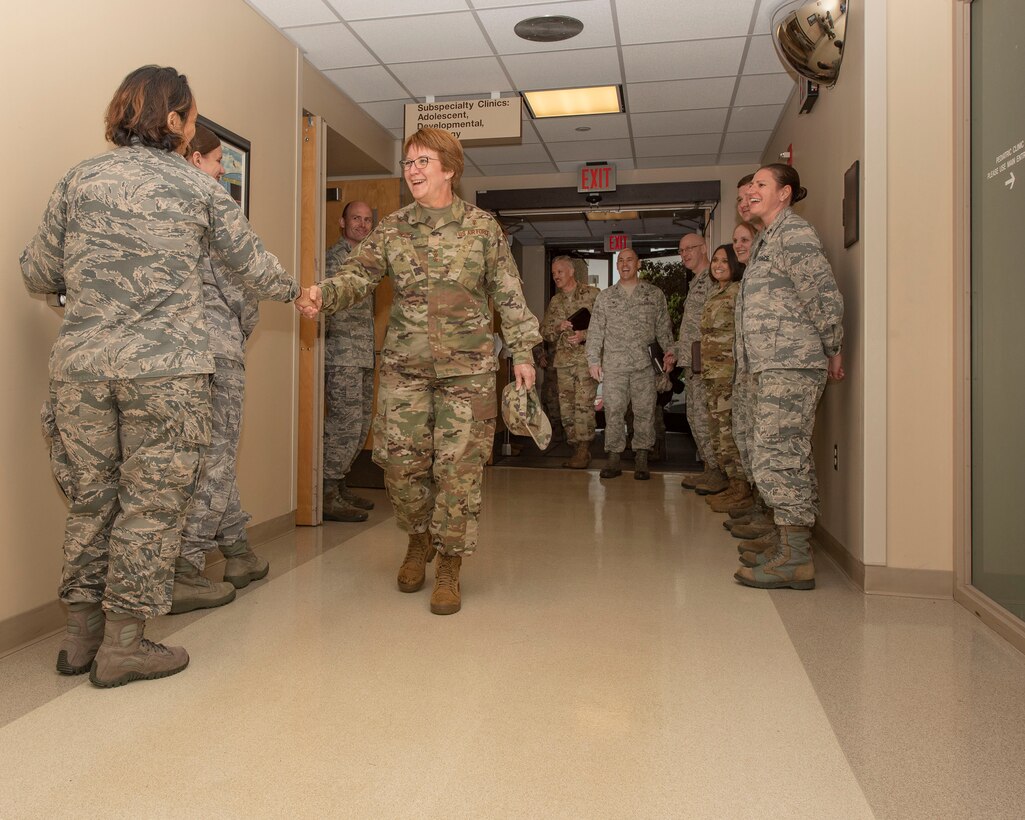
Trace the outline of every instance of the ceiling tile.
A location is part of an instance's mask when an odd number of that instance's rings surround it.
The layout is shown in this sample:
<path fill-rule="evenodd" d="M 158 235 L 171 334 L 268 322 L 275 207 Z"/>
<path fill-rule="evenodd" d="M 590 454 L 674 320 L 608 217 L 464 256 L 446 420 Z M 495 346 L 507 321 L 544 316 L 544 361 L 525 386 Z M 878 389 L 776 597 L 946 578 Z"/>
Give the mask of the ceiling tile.
<path fill-rule="evenodd" d="M 753 131 L 751 132 L 737 132 L 727 134 L 722 146 L 722 151 L 730 153 L 759 152 L 764 149 L 773 131 Z"/>
<path fill-rule="evenodd" d="M 733 77 L 670 81 L 646 83 L 631 83 L 626 86 L 627 112 L 644 112 L 729 107 L 736 81 Z"/>
<path fill-rule="evenodd" d="M 724 165 L 728 164 L 745 165 L 751 166 L 751 173 L 758 168 L 762 163 L 762 152 L 745 152 L 743 153 L 724 153 L 720 155 L 719 162 Z"/>
<path fill-rule="evenodd" d="M 343 23 L 292 28 L 284 32 L 303 49 L 312 64 L 323 71 L 338 68 L 378 65 L 379 61 L 372 56 L 358 41 Z"/>
<path fill-rule="evenodd" d="M 774 129 L 784 108 L 782 105 L 758 105 L 756 106 L 746 106 L 734 107 L 731 114 L 729 128 L 731 132 L 744 131 L 770 130 Z"/>
<path fill-rule="evenodd" d="M 539 119 L 535 121 L 535 126 L 543 139 L 548 142 L 630 138 L 626 114 L 612 114 L 575 117 L 564 117 Z M 580 132 L 575 129 L 583 127 L 591 129 L 586 132 Z"/>
<path fill-rule="evenodd" d="M 700 154 L 696 155 L 686 155 L 638 158 L 637 168 L 657 168 L 690 167 L 707 165 L 711 166 L 716 164 L 717 154 Z"/>
<path fill-rule="evenodd" d="M 429 95 L 445 94 L 452 95 L 480 93 L 483 89 L 487 91 L 510 91 L 509 82 L 496 59 L 492 57 L 458 60 L 445 60 L 420 63 L 405 63 L 392 66 L 397 77 L 407 86 L 414 96 L 423 97 Z"/>
<path fill-rule="evenodd" d="M 678 134 L 720 133 L 724 129 L 728 108 L 715 108 L 684 111 L 676 111 L 632 114 L 630 120 L 634 137 L 663 136 Z"/>
<path fill-rule="evenodd" d="M 543 145 L 536 143 L 535 144 L 499 146 L 472 147 L 466 149 L 466 153 L 474 162 L 480 166 L 487 164 L 495 165 L 502 164 L 520 164 L 551 161 Z"/>
<path fill-rule="evenodd" d="M 608 84 L 620 84 L 622 80 L 617 50 L 613 48 L 504 56 L 502 60 L 519 91 L 582 86 L 594 86 Z"/>
<path fill-rule="evenodd" d="M 588 161 L 613 160 L 623 157 L 633 157 L 629 139 L 615 139 L 613 140 L 604 140 L 552 143 L 548 146 L 553 158 L 557 161 L 565 161 L 576 160 L 581 164 Z"/>
<path fill-rule="evenodd" d="M 569 173 L 577 173 L 581 166 L 585 164 L 584 161 L 561 161 L 556 163 L 560 172 Z M 611 162 L 616 166 L 617 171 L 626 170 L 632 170 L 636 167 L 633 158 L 618 158 Z"/>
<path fill-rule="evenodd" d="M 765 74 L 778 73 L 785 68 L 775 50 L 772 37 L 768 35 L 751 37 L 747 56 L 744 63 L 743 74 Z"/>
<path fill-rule="evenodd" d="M 340 69 L 325 71 L 324 74 L 344 92 L 355 101 L 360 103 L 373 101 L 390 100 L 407 97 L 407 91 L 381 66 L 368 66 L 370 67 Z"/>
<path fill-rule="evenodd" d="M 709 153 L 717 153 L 722 139 L 721 134 L 704 134 L 700 135 L 685 135 L 658 137 L 647 137 L 635 139 L 636 153 L 637 157 L 646 157 L 676 155 L 685 155 Z"/>
<path fill-rule="evenodd" d="M 426 10 L 423 3 L 406 0 L 375 0 L 369 3 L 364 0 L 325 0 L 328 4 L 337 10 L 346 20 L 351 21 L 387 17 L 422 15 Z M 430 0 L 430 12 L 465 11 L 467 7 L 464 0 Z M 293 0 L 284 0 L 285 3 Z"/>
<path fill-rule="evenodd" d="M 548 5 L 552 4 L 551 0 L 467 0 L 471 5 L 478 9 L 496 8 L 509 6 Z"/>
<path fill-rule="evenodd" d="M 465 57 L 491 56 L 492 52 L 472 14 L 467 12 L 359 21 L 351 24 L 353 29 L 384 63 L 418 62 L 436 59 L 441 51 L 448 60 Z M 438 48 L 440 43 L 444 43 L 443 49 Z"/>
<path fill-rule="evenodd" d="M 248 4 L 260 12 L 275 25 L 281 28 L 292 26 L 297 26 L 337 22 L 337 16 L 319 0 L 245 0 Z"/>
<path fill-rule="evenodd" d="M 780 8 L 783 4 L 782 2 L 767 2 L 767 0 L 763 0 L 762 4 L 759 11 L 753 32 L 754 35 L 768 35 L 772 33 L 771 28 L 771 19 L 776 10 Z"/>
<path fill-rule="evenodd" d="M 721 37 L 746 36 L 749 31 L 756 0 L 720 0 L 688 3 L 684 11 L 680 0 L 616 0 L 616 12 L 622 44 L 663 42 L 682 40 L 697 40 Z"/>
<path fill-rule="evenodd" d="M 616 39 L 608 0 L 582 0 L 572 3 L 548 3 L 525 8 L 519 7 L 494 9 L 481 11 L 478 15 L 498 54 L 535 53 L 550 53 L 554 51 L 583 49 L 604 46 L 615 46 Z M 584 24 L 583 32 L 573 38 L 557 42 L 534 42 L 520 38 L 513 30 L 516 24 L 525 18 L 555 15 L 572 16 Z"/>
<path fill-rule="evenodd" d="M 379 123 L 387 129 L 404 129 L 404 105 L 415 102 L 412 98 L 403 98 L 405 99 L 377 102 L 366 102 L 362 104 L 362 108 Z"/>
<path fill-rule="evenodd" d="M 745 76 L 741 78 L 734 104 L 738 106 L 753 105 L 781 104 L 786 102 L 796 86 L 794 79 L 787 73 L 771 74 Z"/>
<path fill-rule="evenodd" d="M 479 165 L 484 174 L 491 176 L 518 175 L 519 174 L 534 174 L 555 173 L 555 167 L 550 161 L 545 163 L 512 164 L 498 165 L 492 165 L 486 163 Z"/>
<path fill-rule="evenodd" d="M 746 38 L 736 38 L 626 46 L 622 49 L 626 79 L 630 83 L 665 80 L 719 77 L 738 74 Z"/>

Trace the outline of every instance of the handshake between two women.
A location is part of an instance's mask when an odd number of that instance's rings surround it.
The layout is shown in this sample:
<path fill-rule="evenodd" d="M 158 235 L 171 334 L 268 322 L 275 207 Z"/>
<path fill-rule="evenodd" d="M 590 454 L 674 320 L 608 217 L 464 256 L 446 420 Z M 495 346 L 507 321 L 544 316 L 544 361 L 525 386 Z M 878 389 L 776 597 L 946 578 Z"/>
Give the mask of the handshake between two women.
<path fill-rule="evenodd" d="M 296 308 L 302 316 L 308 319 L 316 319 L 323 305 L 322 290 L 316 285 L 301 288 L 300 296 L 294 302 Z"/>

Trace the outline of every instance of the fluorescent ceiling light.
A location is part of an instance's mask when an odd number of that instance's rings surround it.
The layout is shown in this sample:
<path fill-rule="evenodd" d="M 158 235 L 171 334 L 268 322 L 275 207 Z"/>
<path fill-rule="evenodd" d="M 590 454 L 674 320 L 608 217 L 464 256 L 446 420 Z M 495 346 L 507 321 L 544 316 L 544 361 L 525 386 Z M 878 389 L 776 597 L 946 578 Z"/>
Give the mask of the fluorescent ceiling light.
<path fill-rule="evenodd" d="M 606 211 L 587 211 L 585 214 L 587 221 L 616 221 L 635 220 L 640 218 L 640 212 L 635 210 L 629 211 Z"/>
<path fill-rule="evenodd" d="M 622 113 L 623 109 L 619 86 L 594 87 L 550 90 L 540 91 L 524 91 L 522 95 L 533 118 L 540 118 Z"/>

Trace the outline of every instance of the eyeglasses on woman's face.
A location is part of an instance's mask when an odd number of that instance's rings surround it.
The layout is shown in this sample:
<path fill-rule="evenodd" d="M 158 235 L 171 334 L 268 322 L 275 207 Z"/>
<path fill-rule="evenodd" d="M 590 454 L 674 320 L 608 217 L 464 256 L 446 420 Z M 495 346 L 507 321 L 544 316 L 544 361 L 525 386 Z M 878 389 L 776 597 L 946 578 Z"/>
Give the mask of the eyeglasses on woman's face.
<path fill-rule="evenodd" d="M 429 163 L 433 158 L 425 156 L 421 156 L 411 160 L 400 160 L 400 166 L 403 172 L 407 171 L 414 165 L 418 168 L 423 169 L 427 167 Z"/>

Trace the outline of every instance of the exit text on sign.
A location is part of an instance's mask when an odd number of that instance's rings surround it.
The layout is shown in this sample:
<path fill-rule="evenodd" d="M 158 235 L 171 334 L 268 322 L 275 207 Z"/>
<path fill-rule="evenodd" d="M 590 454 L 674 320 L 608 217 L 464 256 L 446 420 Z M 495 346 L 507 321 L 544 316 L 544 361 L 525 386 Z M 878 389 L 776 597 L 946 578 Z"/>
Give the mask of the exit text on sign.
<path fill-rule="evenodd" d="M 605 237 L 605 252 L 609 253 L 622 251 L 631 247 L 630 235 L 619 233 L 617 234 L 610 234 Z"/>
<path fill-rule="evenodd" d="M 580 174 L 578 178 L 578 192 L 593 192 L 612 191 L 616 190 L 616 169 L 614 165 L 606 164 L 598 165 L 585 165 L 580 168 Z"/>

